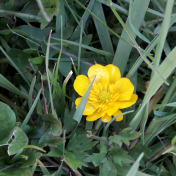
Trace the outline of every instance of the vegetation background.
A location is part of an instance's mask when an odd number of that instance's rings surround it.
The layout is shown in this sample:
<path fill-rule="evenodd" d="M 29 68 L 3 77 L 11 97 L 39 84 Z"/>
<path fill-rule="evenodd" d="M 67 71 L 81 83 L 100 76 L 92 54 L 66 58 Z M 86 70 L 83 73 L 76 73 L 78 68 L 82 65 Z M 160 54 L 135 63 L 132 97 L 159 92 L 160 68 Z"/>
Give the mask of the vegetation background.
<path fill-rule="evenodd" d="M 49 176 L 98 176 L 176 176 L 176 150 L 175 145 L 176 123 L 176 47 L 176 1 L 172 0 L 87 0 L 0 0 L 0 135 L 0 176 L 36 176 L 40 175 Z M 95 62 L 102 65 L 113 64 L 119 68 L 123 77 L 129 78 L 135 87 L 135 91 L 139 98 L 136 104 L 123 111 L 124 117 L 123 121 L 117 122 L 113 120 L 108 123 L 103 123 L 99 120 L 92 122 L 86 122 L 83 112 L 91 86 L 86 92 L 80 106 L 76 110 L 74 101 L 78 96 L 73 87 L 73 82 L 78 74 L 87 75 L 87 71 Z"/>

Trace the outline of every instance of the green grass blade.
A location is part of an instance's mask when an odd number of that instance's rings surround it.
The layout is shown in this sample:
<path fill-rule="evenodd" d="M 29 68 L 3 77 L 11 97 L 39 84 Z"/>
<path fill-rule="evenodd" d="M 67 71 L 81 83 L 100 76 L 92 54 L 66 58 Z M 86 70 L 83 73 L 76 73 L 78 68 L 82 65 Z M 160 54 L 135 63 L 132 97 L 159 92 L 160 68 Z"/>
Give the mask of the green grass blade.
<path fill-rule="evenodd" d="M 83 27 L 83 21 L 82 21 L 80 35 L 79 47 L 78 58 L 78 64 L 77 75 L 79 75 L 80 67 L 81 53 L 82 37 Z"/>
<path fill-rule="evenodd" d="M 133 43 L 133 44 L 139 53 L 142 58 L 154 72 L 156 72 L 166 84 L 167 85 L 168 85 L 167 81 L 163 78 L 162 74 L 153 66 L 143 53 L 141 49 L 138 45 L 130 31 L 121 18 L 112 5 L 111 5 L 110 6 L 114 14 L 117 18 L 123 27 Z M 126 65 L 128 59 L 127 57 L 127 61 L 126 59 L 124 63 L 123 61 L 124 65 L 123 63 L 123 69 L 125 69 Z M 108 4 L 113 4 L 111 2 L 111 0 L 107 1 L 110 3 Z M 122 71 L 121 75 L 123 73 Z M 125 46 L 124 48 L 126 49 Z M 136 0 L 135 2 L 137 2 Z M 119 44 L 118 46 L 120 46 Z M 120 66 L 119 68 L 121 68 Z"/>
<path fill-rule="evenodd" d="M 84 9 L 92 16 L 97 20 L 104 26 L 113 34 L 117 37 L 126 42 L 130 45 L 133 45 L 121 37 L 117 34 L 115 33 L 117 32 L 115 32 L 104 23 L 96 16 L 89 10 L 77 0 L 74 0 Z"/>
<path fill-rule="evenodd" d="M 63 83 L 62 90 L 62 96 L 59 108 L 58 113 L 58 117 L 60 115 L 63 110 L 63 109 L 65 102 L 66 90 L 66 86 L 69 80 L 73 73 L 72 69 L 68 74 Z"/>
<path fill-rule="evenodd" d="M 54 108 L 52 96 L 52 92 L 50 82 L 49 71 L 48 73 L 49 65 L 49 55 L 50 43 L 51 35 L 52 31 L 51 31 L 49 36 L 48 39 L 47 47 L 46 56 L 45 62 L 47 77 L 47 79 L 49 91 L 50 100 L 52 112 L 53 116 L 54 114 Z"/>
<path fill-rule="evenodd" d="M 32 99 L 32 97 L 35 84 L 36 80 L 36 76 L 35 76 L 32 81 L 31 84 L 29 91 L 29 95 L 28 102 L 29 110 L 32 106 L 33 97 Z"/>
<path fill-rule="evenodd" d="M 17 95 L 21 96 L 27 99 L 30 98 L 25 94 L 23 93 L 18 89 L 10 82 L 2 75 L 0 73 L 0 86 L 16 94 Z"/>
<path fill-rule="evenodd" d="M 63 42 L 62 43 L 63 36 L 63 32 L 62 19 L 62 15 L 61 18 L 61 47 L 59 55 L 57 62 L 56 70 L 55 74 L 55 78 L 54 82 L 55 86 L 57 83 L 58 74 L 60 59 L 62 54 Z M 54 85 L 53 92 L 53 97 L 54 99 L 56 89 L 56 85 L 55 87 Z"/>
<path fill-rule="evenodd" d="M 166 7 L 164 20 L 162 24 L 161 30 L 159 36 L 159 40 L 157 46 L 155 56 L 154 65 L 157 69 L 159 67 L 160 59 L 161 61 L 161 56 L 164 45 L 168 31 L 170 24 L 171 15 L 173 6 L 174 0 L 169 0 L 167 1 L 167 5 Z"/>
<path fill-rule="evenodd" d="M 41 88 L 33 104 L 28 113 L 23 122 L 21 126 L 21 129 L 23 129 L 23 131 L 30 118 L 35 108 L 40 97 L 41 92 Z"/>
<path fill-rule="evenodd" d="M 128 10 L 127 10 L 124 8 L 114 3 L 112 3 L 112 4 L 116 10 L 126 15 L 128 15 Z M 108 2 L 103 0 L 95 0 L 107 6 L 109 6 Z"/>
<path fill-rule="evenodd" d="M 128 111 L 120 114 L 114 117 L 108 122 L 104 128 L 103 132 L 103 136 L 105 136 L 108 129 L 110 125 L 114 120 L 115 122 L 115 119 L 123 115 L 125 115 L 129 113 L 134 112 L 134 110 L 130 111 Z"/>
<path fill-rule="evenodd" d="M 78 25 L 72 35 L 70 39 L 71 40 L 73 41 L 79 39 L 79 37 L 81 29 L 81 25 Z M 83 23 L 83 28 L 84 30 L 87 21 L 89 17 L 89 13 L 86 11 L 85 11 L 82 17 L 81 18 L 80 24 L 81 23 Z M 91 11 L 94 5 L 95 1 L 96 0 L 90 0 L 90 1 L 87 7 L 88 10 Z"/>
<path fill-rule="evenodd" d="M 22 35 L 18 33 L 13 30 L 7 25 L 10 31 L 15 34 L 33 43 L 38 46 L 39 46 L 41 45 L 37 43 L 32 40 L 30 40 L 30 39 L 25 37 Z"/>
<path fill-rule="evenodd" d="M 29 82 L 21 71 L 18 67 L 13 61 L 7 54 L 1 46 L 0 45 L 0 49 L 3 53 L 8 59 L 9 61 L 12 65 L 19 73 L 29 86 L 30 86 L 30 83 Z"/>
<path fill-rule="evenodd" d="M 106 28 L 98 21 L 94 18 L 93 18 L 96 28 L 98 34 L 103 50 L 111 53 L 114 53 L 113 46 L 111 41 L 110 34 L 107 28 Z M 92 13 L 98 17 L 103 23 L 107 25 L 105 17 L 102 6 L 103 5 L 99 2 L 95 2 L 94 6 L 92 10 Z M 110 57 L 106 57 L 108 63 L 112 63 L 112 58 Z"/>
<path fill-rule="evenodd" d="M 80 47 L 85 48 L 92 51 L 97 53 L 101 55 L 110 56 L 108 57 L 113 57 L 113 53 L 111 53 L 97 49 L 83 44 L 80 45 L 82 46 Z M 79 46 L 79 43 L 70 41 L 69 40 L 65 40 L 63 39 L 62 41 L 66 43 L 71 44 L 77 46 Z M 58 45 L 61 43 L 51 43 L 51 45 Z M 61 41 L 61 40 L 62 39 L 52 38 L 53 39 Z"/>
<path fill-rule="evenodd" d="M 131 77 L 141 64 L 143 61 L 144 60 L 140 57 L 139 57 L 133 66 L 128 73 L 126 77 L 129 78 Z M 156 36 L 147 47 L 145 51 L 149 53 L 150 53 L 155 46 L 158 42 L 159 39 L 158 36 Z M 170 27 L 174 24 L 176 19 L 176 15 L 174 15 L 171 20 L 170 23 Z"/>
<path fill-rule="evenodd" d="M 164 98 L 161 104 L 167 104 L 171 97 L 171 95 L 176 91 L 174 91 L 176 87 L 176 78 L 175 78 L 172 84 L 167 92 L 167 93 Z M 161 107 L 161 109 L 160 107 L 158 111 L 163 111 L 165 107 Z"/>
<path fill-rule="evenodd" d="M 134 129 L 136 129 L 140 122 L 141 118 L 140 114 L 141 112 L 141 111 L 150 99 L 155 93 L 163 83 L 163 81 L 159 75 L 155 73 L 151 80 L 148 88 L 146 93 L 142 104 L 141 107 L 133 119 L 130 123 L 130 126 Z M 170 75 L 176 66 L 176 62 L 175 58 L 176 52 L 176 48 L 174 48 L 164 61 L 162 63 L 159 67 L 158 70 L 166 80 L 169 75 Z M 171 63 L 173 64 L 170 64 Z"/>
<path fill-rule="evenodd" d="M 149 8 L 148 7 L 147 12 L 148 12 L 152 14 L 160 17 L 164 17 L 164 14 Z M 130 3 L 130 0 L 123 0 L 126 2 Z"/>
<path fill-rule="evenodd" d="M 130 79 L 132 76 L 134 74 L 141 64 L 142 64 L 143 60 L 141 57 L 141 55 L 136 61 L 126 76 L 126 77 Z M 158 37 L 159 36 L 155 37 L 147 47 L 145 50 L 146 52 L 150 53 L 152 50 L 156 45 L 158 41 Z"/>
<path fill-rule="evenodd" d="M 0 36 L 0 40 L 3 46 L 7 52 L 9 52 L 11 48 L 9 46 L 4 39 Z"/>
<path fill-rule="evenodd" d="M 74 120 L 78 122 L 78 124 L 79 124 L 82 118 L 82 115 L 84 111 L 88 98 L 90 91 L 94 82 L 95 78 L 94 78 L 86 91 L 86 92 L 82 98 L 81 102 L 79 104 L 73 117 Z"/>
<path fill-rule="evenodd" d="M 116 52 L 114 57 L 113 64 L 117 66 L 120 69 L 122 76 L 126 67 L 127 62 L 132 49 L 132 46 L 128 45 L 122 40 L 120 40 L 118 44 Z M 135 0 L 135 1 L 131 10 L 132 12 L 131 17 L 131 21 L 133 25 L 138 31 L 143 21 L 148 5 L 150 1 L 151 0 L 140 1 L 142 0 Z M 135 39 L 136 35 L 131 27 L 130 22 L 128 17 L 126 24 L 126 26 L 130 33 Z M 125 39 L 126 41 L 131 42 L 131 40 L 127 33 L 125 29 L 124 28 L 121 37 Z M 132 13 L 136 11 L 137 9 L 138 13 Z M 122 58 L 124 59 L 119 59 Z"/>
<path fill-rule="evenodd" d="M 64 0 L 64 1 L 66 4 L 66 5 L 72 14 L 79 26 L 81 27 L 81 25 L 73 11 L 67 1 L 68 0 Z M 86 36 L 85 32 L 84 33 Z"/>
<path fill-rule="evenodd" d="M 131 26 L 131 27 L 137 36 L 143 40 L 147 43 L 151 43 L 150 42 L 145 36 L 140 33 L 138 29 L 136 29 L 135 25 L 134 27 L 131 21 L 131 9 L 133 1 L 134 0 L 130 0 L 130 4 L 129 13 L 128 19 L 129 17 L 129 22 Z"/>
<path fill-rule="evenodd" d="M 159 108 L 167 106 L 170 107 L 176 107 L 176 102 L 172 102 L 174 103 L 162 104 L 156 105 L 153 107 L 153 111 L 154 111 Z"/>
<path fill-rule="evenodd" d="M 141 124 L 140 129 L 141 135 L 142 133 L 141 137 L 142 145 L 144 145 L 145 130 L 146 123 L 148 118 L 148 107 L 149 103 L 147 103 L 143 109 L 142 116 Z"/>
<path fill-rule="evenodd" d="M 64 0 L 59 0 L 60 6 L 59 12 L 57 16 L 56 17 L 56 32 L 59 32 L 61 28 L 61 24 L 64 28 L 65 27 L 66 19 L 65 21 L 66 16 L 64 2 Z M 61 21 L 61 19 L 61 15 L 62 17 L 62 25 L 61 23 L 60 19 Z"/>
<path fill-rule="evenodd" d="M 165 162 L 170 172 L 171 176 L 175 176 L 176 174 L 176 168 L 174 164 L 167 158 L 166 157 Z"/>
<path fill-rule="evenodd" d="M 142 159 L 144 155 L 144 153 L 141 153 L 140 155 L 135 162 L 129 171 L 126 176 L 136 176 L 136 174 L 138 170 L 141 158 Z"/>
<path fill-rule="evenodd" d="M 151 130 L 150 129 L 151 133 L 149 131 L 149 127 L 151 127 L 150 125 L 146 131 L 146 133 L 148 133 L 152 134 L 150 135 L 145 136 L 145 142 L 144 140 L 145 144 L 143 145 L 148 146 L 150 142 L 151 142 L 153 138 L 167 127 L 170 125 L 168 124 L 173 124 L 171 123 L 176 121 L 174 121 L 176 118 L 176 114 L 173 114 L 171 115 L 159 118 L 158 118 L 154 121 L 156 122 L 152 124 L 152 127 L 154 127 L 153 130 Z"/>

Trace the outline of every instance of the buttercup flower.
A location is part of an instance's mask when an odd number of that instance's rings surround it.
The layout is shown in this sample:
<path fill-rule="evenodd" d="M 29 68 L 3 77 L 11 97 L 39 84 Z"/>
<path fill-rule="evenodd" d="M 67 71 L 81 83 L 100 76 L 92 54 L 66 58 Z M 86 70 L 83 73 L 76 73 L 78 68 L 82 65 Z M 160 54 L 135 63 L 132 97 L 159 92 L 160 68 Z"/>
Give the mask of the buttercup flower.
<path fill-rule="evenodd" d="M 94 121 L 101 117 L 102 122 L 109 122 L 112 118 L 112 116 L 116 116 L 122 113 L 119 109 L 123 109 L 129 107 L 134 104 L 137 100 L 138 96 L 135 94 L 133 94 L 134 88 L 133 84 L 132 84 L 128 78 L 121 78 L 121 76 L 119 68 L 111 64 L 104 66 L 98 64 L 94 64 L 96 65 L 91 66 L 88 71 L 88 77 L 81 75 L 77 76 L 76 80 L 74 82 L 74 88 L 77 93 L 81 96 L 85 96 L 84 95 L 91 82 L 95 76 L 96 76 L 95 80 L 91 89 L 85 109 L 83 113 L 83 115 L 87 115 L 86 120 L 89 121 Z M 75 103 L 77 108 L 82 98 L 83 97 L 80 97 L 76 99 Z M 121 116 L 117 118 L 116 117 L 116 121 L 120 121 L 124 118 Z"/>

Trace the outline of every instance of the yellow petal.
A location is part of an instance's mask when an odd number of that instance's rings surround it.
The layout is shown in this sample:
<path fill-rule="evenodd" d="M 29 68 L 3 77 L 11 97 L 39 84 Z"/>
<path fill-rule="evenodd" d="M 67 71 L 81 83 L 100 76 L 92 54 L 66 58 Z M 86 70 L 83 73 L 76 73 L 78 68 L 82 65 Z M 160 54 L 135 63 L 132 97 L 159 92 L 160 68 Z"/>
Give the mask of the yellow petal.
<path fill-rule="evenodd" d="M 88 71 L 88 76 L 91 82 L 96 75 L 96 78 L 94 82 L 97 83 L 103 83 L 104 85 L 108 85 L 109 83 L 109 73 L 107 69 L 103 66 L 98 64 L 94 64 L 96 65 L 91 66 Z"/>
<path fill-rule="evenodd" d="M 114 117 L 120 114 L 121 114 L 123 113 L 119 110 L 117 110 L 113 115 Z M 116 117 L 116 121 L 120 121 L 123 120 L 123 115 L 117 118 Z"/>
<path fill-rule="evenodd" d="M 88 77 L 87 77 L 83 75 L 78 75 L 80 76 L 77 76 L 75 81 L 74 82 L 74 88 L 77 93 L 81 96 L 83 96 L 85 93 L 91 82 Z"/>
<path fill-rule="evenodd" d="M 88 101 L 86 105 L 85 109 L 83 113 L 83 115 L 91 115 L 96 109 L 95 110 L 94 105 L 93 107 L 89 101 Z M 76 108 L 77 108 L 82 99 L 82 97 L 80 97 L 75 100 Z"/>
<path fill-rule="evenodd" d="M 108 65 L 104 67 L 108 70 L 109 74 L 110 84 L 114 84 L 117 80 L 121 78 L 121 74 L 119 68 L 111 64 Z"/>
<path fill-rule="evenodd" d="M 112 103 L 114 104 L 110 104 L 107 109 L 106 112 L 108 115 L 113 115 L 119 108 L 118 104 L 119 106 L 119 104 L 115 102 Z"/>
<path fill-rule="evenodd" d="M 106 123 L 108 122 L 113 118 L 107 114 L 105 114 L 105 115 L 101 117 L 101 120 Z"/>
<path fill-rule="evenodd" d="M 119 109 L 123 109 L 131 106 L 136 103 L 136 102 L 138 98 L 139 97 L 135 94 L 132 94 L 131 99 L 127 101 L 119 101 L 115 103 L 119 103 L 118 104 Z"/>
<path fill-rule="evenodd" d="M 127 78 L 122 78 L 116 81 L 114 87 L 115 85 L 115 89 L 114 91 L 116 95 L 118 92 L 119 96 L 117 100 L 120 101 L 130 100 L 133 92 L 134 91 L 134 87 L 130 80 Z"/>
<path fill-rule="evenodd" d="M 87 116 L 86 119 L 88 121 L 94 121 L 101 117 L 101 113 L 97 111 L 96 111 L 92 114 Z"/>
<path fill-rule="evenodd" d="M 82 97 L 80 97 L 76 99 L 75 102 L 76 108 L 77 108 L 79 104 L 82 99 Z"/>

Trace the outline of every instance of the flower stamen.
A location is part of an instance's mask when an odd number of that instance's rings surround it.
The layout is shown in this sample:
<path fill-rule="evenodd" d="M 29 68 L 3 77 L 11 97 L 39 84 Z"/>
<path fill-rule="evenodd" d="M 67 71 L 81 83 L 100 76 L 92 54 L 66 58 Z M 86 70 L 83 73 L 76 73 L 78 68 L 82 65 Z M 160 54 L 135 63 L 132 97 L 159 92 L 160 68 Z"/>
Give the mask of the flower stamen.
<path fill-rule="evenodd" d="M 99 97 L 98 97 L 101 102 L 108 102 L 110 98 L 110 94 L 106 91 L 102 91 L 99 95 Z"/>

